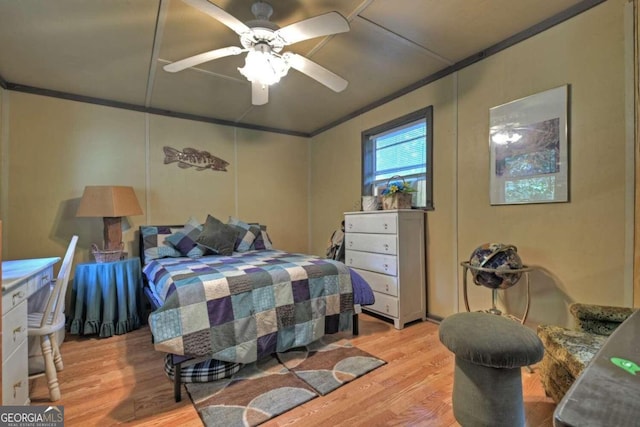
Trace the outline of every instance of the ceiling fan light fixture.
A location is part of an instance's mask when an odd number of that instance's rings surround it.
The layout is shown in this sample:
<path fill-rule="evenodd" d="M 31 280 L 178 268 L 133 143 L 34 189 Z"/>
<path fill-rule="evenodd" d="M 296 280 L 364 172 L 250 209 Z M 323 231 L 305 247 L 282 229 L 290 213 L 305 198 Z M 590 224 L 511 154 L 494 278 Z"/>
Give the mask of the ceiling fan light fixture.
<path fill-rule="evenodd" d="M 279 82 L 288 72 L 290 67 L 336 92 L 342 92 L 349 84 L 345 79 L 305 57 L 291 52 L 281 53 L 285 46 L 311 39 L 328 36 L 349 31 L 350 27 L 348 20 L 338 12 L 329 12 L 289 24 L 281 28 L 275 23 L 269 20 L 273 12 L 272 6 L 261 0 L 256 1 L 251 9 L 256 19 L 245 23 L 239 20 L 209 0 L 183 0 L 184 2 L 217 20 L 231 29 L 239 36 L 242 47 L 231 46 L 212 50 L 173 62 L 162 67 L 168 72 L 177 72 L 213 60 L 246 52 L 245 65 L 237 70 L 251 82 L 251 97 L 253 105 L 263 105 L 268 102 L 269 86 Z"/>
<path fill-rule="evenodd" d="M 254 50 L 249 51 L 246 57 L 244 67 L 238 68 L 239 72 L 247 78 L 251 82 L 256 82 L 267 86 L 279 82 L 281 78 L 286 75 L 290 67 L 287 61 L 281 57 L 275 55 L 268 49 L 259 49 L 257 45 Z"/>

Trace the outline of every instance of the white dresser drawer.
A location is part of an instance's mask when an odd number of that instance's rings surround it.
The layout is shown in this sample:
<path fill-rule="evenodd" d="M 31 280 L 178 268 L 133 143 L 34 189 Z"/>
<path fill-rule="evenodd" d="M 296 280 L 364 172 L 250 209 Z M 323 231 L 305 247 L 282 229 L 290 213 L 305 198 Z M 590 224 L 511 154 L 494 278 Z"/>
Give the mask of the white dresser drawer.
<path fill-rule="evenodd" d="M 357 268 L 380 273 L 393 276 L 397 276 L 397 260 L 395 256 L 391 255 L 386 255 L 355 251 L 346 249 L 345 260 L 345 264 L 351 267 Z"/>
<path fill-rule="evenodd" d="M 398 295 L 398 283 L 397 277 L 372 272 L 358 269 L 354 269 L 357 273 L 361 275 L 374 291 L 397 297 Z"/>
<path fill-rule="evenodd" d="M 345 232 L 369 233 L 388 234 L 396 234 L 397 230 L 397 225 L 396 214 L 390 213 L 388 214 L 379 214 L 373 215 L 369 214 L 349 215 L 345 218 Z"/>
<path fill-rule="evenodd" d="M 11 291 L 3 294 L 2 297 L 2 313 L 3 315 L 12 309 L 17 306 L 22 302 L 26 300 L 27 296 L 27 290 L 25 286 L 15 288 Z"/>
<path fill-rule="evenodd" d="M 371 310 L 390 316 L 394 317 L 398 317 L 399 312 L 398 307 L 398 302 L 397 298 L 396 298 L 376 292 L 374 292 L 375 299 L 375 303 L 372 305 L 368 305 L 363 308 Z"/>
<path fill-rule="evenodd" d="M 2 366 L 2 401 L 2 405 L 26 405 L 30 403 L 29 397 L 28 380 L 27 371 L 28 373 L 28 352 L 27 341 L 24 339 L 18 348 Z"/>
<path fill-rule="evenodd" d="M 396 235 L 382 234 L 371 234 L 351 233 L 347 233 L 345 239 L 345 249 L 393 255 L 397 254 L 397 243 Z"/>
<path fill-rule="evenodd" d="M 2 326 L 3 330 L 2 339 L 2 354 L 3 363 L 7 360 L 21 343 L 27 339 L 27 302 L 24 301 L 8 313 L 2 317 Z"/>

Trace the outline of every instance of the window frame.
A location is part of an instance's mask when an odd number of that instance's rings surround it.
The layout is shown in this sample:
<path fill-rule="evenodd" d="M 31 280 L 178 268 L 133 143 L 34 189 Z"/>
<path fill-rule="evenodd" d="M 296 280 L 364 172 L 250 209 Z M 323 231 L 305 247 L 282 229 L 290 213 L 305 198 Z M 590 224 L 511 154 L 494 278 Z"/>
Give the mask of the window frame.
<path fill-rule="evenodd" d="M 429 106 L 394 119 L 382 124 L 361 132 L 361 191 L 363 196 L 368 196 L 373 195 L 373 188 L 372 183 L 366 183 L 367 170 L 373 170 L 372 163 L 374 160 L 373 145 L 371 142 L 372 137 L 385 133 L 419 120 L 425 120 L 426 128 L 425 139 L 426 137 L 426 168 L 425 177 L 426 181 L 425 188 L 425 206 L 417 206 L 412 209 L 430 210 L 434 210 L 433 197 L 433 106 Z"/>

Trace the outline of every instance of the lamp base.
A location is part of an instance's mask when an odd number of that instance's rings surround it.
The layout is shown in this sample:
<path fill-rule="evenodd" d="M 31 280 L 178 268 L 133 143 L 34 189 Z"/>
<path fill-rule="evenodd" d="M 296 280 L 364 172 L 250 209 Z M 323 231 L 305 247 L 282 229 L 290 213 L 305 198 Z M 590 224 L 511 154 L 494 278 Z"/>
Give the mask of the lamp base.
<path fill-rule="evenodd" d="M 122 250 L 122 234 L 121 217 L 103 217 L 104 227 L 103 233 L 104 243 L 104 249 L 108 251 L 113 250 Z"/>

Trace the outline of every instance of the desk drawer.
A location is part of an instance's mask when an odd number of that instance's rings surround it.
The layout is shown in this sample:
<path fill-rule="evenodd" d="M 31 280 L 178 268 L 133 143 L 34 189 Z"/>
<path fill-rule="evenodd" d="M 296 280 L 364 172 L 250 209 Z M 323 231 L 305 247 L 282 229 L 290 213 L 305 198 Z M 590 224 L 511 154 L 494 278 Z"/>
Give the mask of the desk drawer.
<path fill-rule="evenodd" d="M 353 269 L 364 278 L 374 291 L 386 294 L 391 296 L 398 297 L 398 290 L 397 277 L 372 272 L 358 269 Z"/>
<path fill-rule="evenodd" d="M 53 267 L 49 267 L 36 275 L 29 280 L 27 284 L 27 291 L 29 296 L 33 294 L 43 287 L 50 285 L 53 279 Z"/>
<path fill-rule="evenodd" d="M 2 369 L 2 405 L 24 405 L 29 404 L 28 375 L 28 353 L 27 340 L 23 340 L 14 353 L 10 355 L 8 360 L 3 362 Z"/>
<path fill-rule="evenodd" d="M 372 234 L 346 233 L 345 248 L 346 249 L 392 255 L 397 255 L 397 250 L 396 235 L 386 234 Z"/>
<path fill-rule="evenodd" d="M 10 310 L 15 307 L 42 288 L 50 285 L 53 279 L 53 267 L 51 266 L 29 278 L 15 286 L 12 291 L 3 294 L 2 299 L 2 313 L 5 314 Z"/>
<path fill-rule="evenodd" d="M 396 214 L 392 213 L 387 214 L 365 214 L 347 215 L 345 219 L 345 232 L 369 233 L 390 234 L 397 234 L 397 227 Z"/>
<path fill-rule="evenodd" d="M 21 303 L 27 299 L 27 290 L 25 286 L 18 286 L 11 291 L 6 293 L 2 295 L 2 311 L 3 315 L 10 311 L 12 309 L 16 307 Z"/>
<path fill-rule="evenodd" d="M 2 336 L 2 356 L 3 362 L 10 356 L 23 341 L 26 341 L 28 331 L 27 330 L 27 302 L 24 301 L 2 317 L 2 327 L 3 331 Z"/>
<path fill-rule="evenodd" d="M 374 292 L 375 300 L 375 304 L 363 307 L 366 309 L 375 311 L 380 313 L 386 315 L 396 318 L 399 316 L 398 302 L 397 298 L 396 298 L 376 292 Z"/>
<path fill-rule="evenodd" d="M 391 255 L 386 255 L 355 251 L 349 250 L 347 248 L 345 258 L 345 264 L 352 267 L 393 276 L 397 276 L 397 260 L 395 256 Z"/>

